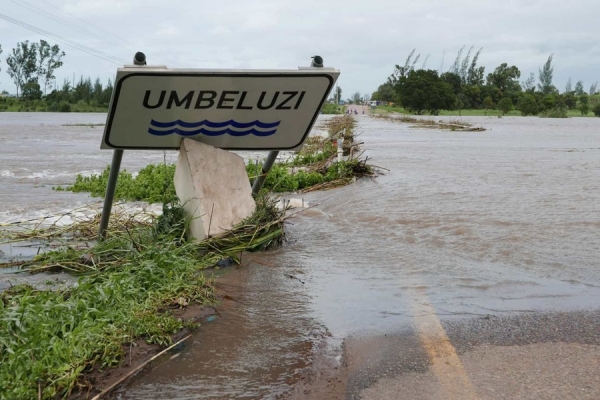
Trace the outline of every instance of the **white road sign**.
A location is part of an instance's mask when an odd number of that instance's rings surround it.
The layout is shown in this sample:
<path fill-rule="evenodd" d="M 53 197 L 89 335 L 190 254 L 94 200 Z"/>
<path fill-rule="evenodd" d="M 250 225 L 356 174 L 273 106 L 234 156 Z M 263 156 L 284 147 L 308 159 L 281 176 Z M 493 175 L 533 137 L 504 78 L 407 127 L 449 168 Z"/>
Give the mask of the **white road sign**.
<path fill-rule="evenodd" d="M 182 138 L 187 137 L 219 148 L 237 150 L 278 150 L 293 149 L 302 145 L 314 123 L 327 96 L 339 75 L 339 70 L 327 68 L 303 68 L 295 70 L 195 70 L 142 67 L 126 67 L 118 70 L 101 148 L 106 149 L 178 149 Z"/>

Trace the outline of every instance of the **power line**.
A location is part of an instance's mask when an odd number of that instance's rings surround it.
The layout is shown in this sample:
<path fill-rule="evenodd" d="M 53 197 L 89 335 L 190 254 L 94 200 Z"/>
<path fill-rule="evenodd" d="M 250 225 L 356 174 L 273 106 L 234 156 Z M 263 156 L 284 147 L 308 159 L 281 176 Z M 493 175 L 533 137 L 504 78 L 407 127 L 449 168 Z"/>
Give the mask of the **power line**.
<path fill-rule="evenodd" d="M 4 14 L 0 13 L 0 19 L 1 19 L 42 35 L 52 38 L 86 53 L 105 60 L 120 65 L 128 63 L 124 60 L 106 53 L 70 40 L 61 36 L 36 27 L 8 16 Z"/>
<path fill-rule="evenodd" d="M 93 38 L 99 40 L 104 40 L 103 38 L 89 31 L 71 23 L 44 10 L 23 0 L 11 0 L 11 2 L 27 9 L 34 12 L 44 16 L 63 25 L 65 25 L 74 29 L 79 32 L 84 33 Z"/>
<path fill-rule="evenodd" d="M 111 32 L 88 21 L 73 14 L 67 11 L 62 10 L 61 8 L 55 5 L 50 2 L 45 0 L 40 0 L 44 3 L 58 10 L 63 13 L 67 14 L 77 19 L 82 22 L 95 28 L 119 40 L 119 44 L 124 42 L 134 47 L 133 43 L 119 36 L 118 36 Z"/>
<path fill-rule="evenodd" d="M 0 18 L 29 30 L 54 39 L 84 52 L 88 54 L 96 56 L 110 62 L 121 64 L 126 61 L 96 49 L 83 45 L 61 36 L 23 22 L 0 13 Z"/>

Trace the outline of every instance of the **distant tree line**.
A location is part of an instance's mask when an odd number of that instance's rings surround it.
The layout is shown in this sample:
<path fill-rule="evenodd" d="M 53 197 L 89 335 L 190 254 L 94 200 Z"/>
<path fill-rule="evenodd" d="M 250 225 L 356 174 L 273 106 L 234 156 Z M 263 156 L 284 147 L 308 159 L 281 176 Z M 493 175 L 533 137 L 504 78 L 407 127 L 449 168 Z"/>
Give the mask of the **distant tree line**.
<path fill-rule="evenodd" d="M 426 112 L 436 115 L 441 110 L 484 109 L 498 109 L 504 114 L 515 108 L 525 115 L 543 114 L 553 116 L 566 116 L 567 110 L 578 108 L 584 116 L 591 110 L 600 117 L 600 102 L 591 102 L 589 97 L 598 94 L 597 82 L 591 85 L 588 93 L 584 92 L 583 81 L 578 81 L 573 89 L 570 78 L 563 94 L 553 85 L 553 54 L 549 56 L 546 62 L 539 70 L 537 82 L 534 73 L 520 83 L 521 73 L 518 67 L 503 62 L 492 72 L 485 75 L 485 67 L 477 65 L 482 49 L 475 51 L 472 46 L 464 55 L 465 47 L 462 47 L 449 70 L 440 74 L 437 70 L 425 69 L 425 61 L 420 69 L 415 68 L 421 56 L 415 55 L 416 49 L 411 52 L 403 65 L 396 65 L 392 74 L 371 96 L 372 100 L 396 103 L 411 112 L 419 114 Z"/>
<path fill-rule="evenodd" d="M 51 45 L 43 39 L 39 43 L 26 41 L 18 43 L 6 59 L 6 70 L 16 87 L 17 100 L 0 96 L 0 111 L 19 106 L 18 110 L 45 111 L 70 111 L 74 108 L 79 111 L 91 111 L 97 108 L 107 108 L 113 91 L 113 86 L 110 80 L 106 86 L 98 78 L 94 81 L 89 77 L 85 80 L 82 76 L 77 83 L 65 80 L 61 87 L 57 89 L 55 73 L 63 64 L 63 59 L 66 55 L 58 45 Z M 3 51 L 0 44 L 0 55 Z M 3 90 L 4 95 L 8 94 Z"/>

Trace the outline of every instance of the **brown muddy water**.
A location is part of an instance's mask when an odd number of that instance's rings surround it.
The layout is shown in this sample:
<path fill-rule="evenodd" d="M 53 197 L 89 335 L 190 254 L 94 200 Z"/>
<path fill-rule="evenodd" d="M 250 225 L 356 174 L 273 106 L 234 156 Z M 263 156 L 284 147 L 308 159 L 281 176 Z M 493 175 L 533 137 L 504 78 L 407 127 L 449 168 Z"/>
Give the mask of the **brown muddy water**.
<path fill-rule="evenodd" d="M 219 277 L 218 288 L 232 299 L 225 301 L 216 320 L 204 323 L 178 356 L 141 374 L 113 395 L 121 399 L 281 398 L 303 379 L 317 354 L 327 354 L 334 364 L 340 361 L 343 341 L 350 337 L 395 333 L 411 325 L 418 312 L 431 306 L 442 320 L 491 315 L 516 315 L 530 312 L 593 309 L 600 305 L 600 188 L 600 118 L 563 119 L 462 117 L 467 121 L 488 128 L 485 132 L 454 132 L 425 129 L 359 116 L 359 130 L 373 163 L 391 170 L 382 177 L 363 180 L 344 188 L 303 196 L 314 207 L 295 217 L 287 227 L 287 243 L 279 250 L 246 256 L 246 266 Z M 75 172 L 100 171 L 110 160 L 110 152 L 98 151 L 101 128 L 60 127 L 63 118 L 80 118 L 90 123 L 100 116 L 56 116 L 55 125 L 41 125 L 47 114 L 29 117 L 40 123 L 34 129 L 17 114 L 10 131 L 20 126 L 30 135 L 7 136 L 5 117 L 0 113 L 0 138 L 3 150 L 0 178 L 3 219 L 22 217 L 89 200 L 85 196 L 51 192 L 48 184 L 69 182 Z M 134 168 L 162 160 L 163 153 L 125 152 L 126 167 Z M 37 171 L 54 171 L 72 175 L 52 178 L 35 178 Z M 19 163 L 24 157 L 30 164 Z"/>

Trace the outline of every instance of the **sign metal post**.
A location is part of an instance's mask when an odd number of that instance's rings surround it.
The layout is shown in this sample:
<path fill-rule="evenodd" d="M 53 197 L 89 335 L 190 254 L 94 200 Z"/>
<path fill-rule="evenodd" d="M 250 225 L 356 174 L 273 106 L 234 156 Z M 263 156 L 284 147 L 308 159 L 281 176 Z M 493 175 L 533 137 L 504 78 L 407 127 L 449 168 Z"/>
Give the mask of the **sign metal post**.
<path fill-rule="evenodd" d="M 116 188 L 119 172 L 124 150 L 120 149 L 114 149 L 107 186 L 101 217 L 98 240 L 101 241 L 105 240 L 107 235 L 107 230 Z M 134 65 L 146 65 L 146 56 L 141 52 L 137 52 L 134 57 Z"/>
<path fill-rule="evenodd" d="M 135 56 L 133 65 L 118 69 L 101 147 L 114 150 L 101 218 L 99 236 L 100 242 L 106 238 L 111 209 L 124 150 L 178 150 L 184 137 L 218 148 L 228 150 L 270 150 L 262 168 L 262 172 L 253 183 L 251 192 L 254 196 L 259 192 L 280 150 L 297 150 L 301 148 L 320 112 L 321 108 L 339 75 L 339 70 L 323 67 L 323 59 L 318 56 L 313 56 L 310 67 L 300 67 L 296 70 L 238 70 L 170 69 L 164 66 L 146 66 L 146 56 L 138 51 Z"/>
<path fill-rule="evenodd" d="M 112 207 L 113 200 L 119 173 L 122 158 L 124 150 L 114 149 L 109 176 L 107 184 L 107 188 L 102 211 L 99 232 L 99 241 L 106 239 L 108 224 Z"/>

